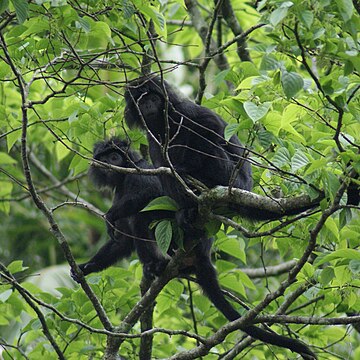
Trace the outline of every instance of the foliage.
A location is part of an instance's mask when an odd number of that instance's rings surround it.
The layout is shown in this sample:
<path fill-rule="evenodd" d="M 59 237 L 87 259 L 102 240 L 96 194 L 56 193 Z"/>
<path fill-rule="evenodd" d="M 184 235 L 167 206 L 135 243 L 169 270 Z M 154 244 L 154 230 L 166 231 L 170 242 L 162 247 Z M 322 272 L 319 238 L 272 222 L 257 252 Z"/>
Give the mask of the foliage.
<path fill-rule="evenodd" d="M 350 324 L 358 325 L 360 318 L 345 315 L 359 313 L 359 207 L 346 205 L 346 187 L 358 185 L 360 120 L 359 95 L 360 83 L 359 28 L 359 1 L 335 0 L 192 1 L 92 0 L 2 0 L 0 4 L 0 209 L 2 220 L 0 226 L 0 341 L 3 359 L 101 358 L 110 354 L 107 331 L 119 329 L 125 334 L 119 352 L 128 359 L 139 358 L 141 324 L 127 328 L 122 320 L 135 308 L 140 296 L 141 269 L 137 258 L 92 276 L 78 289 L 62 274 L 63 286 L 51 278 L 58 292 L 45 291 L 33 283 L 30 274 L 43 273 L 46 266 L 60 264 L 66 259 L 73 266 L 73 259 L 87 258 L 107 238 L 102 215 L 111 204 L 111 194 L 98 193 L 87 180 L 86 175 L 94 142 L 114 134 L 129 138 L 134 148 L 143 150 L 147 143 L 144 134 L 127 128 L 123 121 L 123 87 L 149 66 L 187 94 L 222 116 L 228 123 L 224 138 L 237 134 L 250 150 L 254 175 L 254 192 L 268 197 L 288 197 L 304 193 L 316 198 L 318 188 L 326 193 L 321 208 L 301 216 L 278 222 L 250 224 L 241 218 L 225 219 L 222 226 L 209 224 L 215 234 L 215 261 L 221 285 L 239 299 L 238 310 L 245 313 L 242 304 L 259 309 L 255 322 L 269 322 L 278 333 L 293 334 L 312 346 L 322 359 L 360 358 L 359 336 Z M 191 281 L 174 279 L 157 295 L 154 316 L 155 335 L 151 358 L 193 359 L 202 356 L 207 359 L 234 358 L 259 359 L 288 359 L 297 357 L 282 349 L 241 341 L 243 333 L 232 330 L 224 340 L 216 334 L 227 322 Z M 157 226 L 165 251 L 172 231 L 170 221 Z M 215 334 L 214 343 L 201 354 L 191 355 L 190 351 Z M 176 210 L 175 205 L 168 201 L 167 206 Z M 300 259 L 296 269 L 293 259 Z"/>

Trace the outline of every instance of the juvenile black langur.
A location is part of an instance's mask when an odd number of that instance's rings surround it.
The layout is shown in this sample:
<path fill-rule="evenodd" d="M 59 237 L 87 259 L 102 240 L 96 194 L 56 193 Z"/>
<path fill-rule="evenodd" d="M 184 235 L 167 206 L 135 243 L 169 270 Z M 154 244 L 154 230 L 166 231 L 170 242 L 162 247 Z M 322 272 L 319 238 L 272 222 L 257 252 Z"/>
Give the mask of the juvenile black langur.
<path fill-rule="evenodd" d="M 180 176 L 191 176 L 210 188 L 220 185 L 226 186 L 230 184 L 234 187 L 250 191 L 252 187 L 252 176 L 251 167 L 247 157 L 247 151 L 236 136 L 232 136 L 227 142 L 224 138 L 224 131 L 227 124 L 222 118 L 210 110 L 182 97 L 166 82 L 162 83 L 158 77 L 145 77 L 136 80 L 129 84 L 125 93 L 126 106 L 125 111 L 125 119 L 129 127 L 136 127 L 146 130 L 149 144 L 150 156 L 155 167 L 169 166 L 168 158 L 174 168 Z M 179 205 L 181 209 L 178 221 L 185 231 L 184 242 L 191 241 L 196 237 L 199 241 L 194 250 L 196 257 L 194 268 L 197 278 L 205 293 L 219 310 L 231 321 L 238 319 L 240 315 L 223 296 L 216 277 L 216 272 L 210 261 L 210 251 L 211 243 L 204 234 L 193 228 L 192 224 L 197 208 L 195 201 L 187 195 L 182 187 L 174 177 L 169 175 L 160 175 L 165 194 L 173 198 Z M 249 335 L 264 342 L 287 348 L 298 353 L 305 359 L 316 359 L 315 354 L 303 343 L 254 326 L 249 326 L 241 328 Z M 240 210 L 240 215 L 253 219 L 276 219 L 280 216 L 271 212 L 248 208 L 244 208 Z M 168 159 L 164 156 L 164 148 L 166 144 Z"/>
<path fill-rule="evenodd" d="M 153 232 L 149 228 L 149 224 L 160 216 L 165 216 L 163 211 L 161 215 L 156 211 L 140 212 L 151 200 L 162 195 L 162 188 L 159 179 L 155 176 L 148 176 L 137 174 L 128 174 L 117 172 L 107 168 L 103 168 L 92 165 L 89 172 L 90 178 L 99 188 L 104 187 L 114 189 L 114 197 L 112 206 L 108 211 L 106 215 L 108 233 L 110 240 L 87 262 L 78 266 L 85 275 L 105 269 L 123 258 L 130 256 L 132 252 L 136 251 L 143 266 L 144 275 L 151 277 L 160 273 L 166 265 L 168 260 L 162 255 L 156 243 Z M 94 148 L 93 156 L 96 160 L 119 167 L 148 169 L 152 167 L 134 151 L 129 150 L 129 144 L 116 138 L 110 140 L 97 143 Z M 72 273 L 73 280 L 78 281 L 76 274 Z"/>

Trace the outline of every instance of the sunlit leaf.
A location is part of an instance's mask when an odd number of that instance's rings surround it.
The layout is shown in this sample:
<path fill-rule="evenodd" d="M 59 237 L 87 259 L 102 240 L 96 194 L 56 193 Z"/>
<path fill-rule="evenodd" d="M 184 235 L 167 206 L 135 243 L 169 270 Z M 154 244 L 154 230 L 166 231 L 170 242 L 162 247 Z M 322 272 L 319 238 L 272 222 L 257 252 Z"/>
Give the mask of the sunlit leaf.
<path fill-rule="evenodd" d="M 247 114 L 253 122 L 255 122 L 259 120 L 266 115 L 270 108 L 271 104 L 270 102 L 266 102 L 257 106 L 254 102 L 246 101 L 244 104 L 244 108 Z"/>

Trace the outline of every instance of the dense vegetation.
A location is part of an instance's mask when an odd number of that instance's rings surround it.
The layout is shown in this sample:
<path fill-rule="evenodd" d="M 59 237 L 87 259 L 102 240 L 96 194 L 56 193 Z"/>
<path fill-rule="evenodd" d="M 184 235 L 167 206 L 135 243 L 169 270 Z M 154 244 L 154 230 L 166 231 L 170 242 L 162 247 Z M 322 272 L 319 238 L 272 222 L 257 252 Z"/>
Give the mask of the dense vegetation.
<path fill-rule="evenodd" d="M 214 260 L 221 284 L 242 313 L 255 308 L 246 321 L 267 324 L 277 332 L 296 337 L 309 344 L 321 359 L 360 359 L 360 339 L 356 329 L 360 323 L 359 278 L 360 271 L 359 206 L 347 205 L 348 188 L 356 188 L 360 171 L 360 58 L 359 53 L 360 5 L 358 0 L 294 0 L 290 1 L 200 0 L 105 0 L 1 0 L 0 6 L 0 347 L 3 359 L 115 359 L 120 344 L 120 355 L 129 359 L 161 359 L 296 359 L 296 354 L 254 341 L 232 327 L 201 293 L 192 279 L 174 279 L 162 289 L 166 282 L 157 281 L 140 303 L 141 267 L 136 257 L 91 277 L 79 288 L 69 277 L 70 265 L 88 259 L 107 239 L 103 215 L 111 204 L 111 194 L 95 189 L 86 176 L 95 142 L 114 135 L 129 139 L 133 148 L 147 153 L 146 135 L 138 131 L 128 129 L 123 121 L 125 84 L 142 73 L 157 72 L 191 98 L 221 115 L 229 123 L 224 134 L 227 139 L 236 134 L 251 151 L 255 192 L 267 200 L 305 195 L 311 199 L 324 195 L 321 206 L 301 215 L 273 222 L 255 223 L 236 217 L 231 219 L 214 215 L 209 223 L 215 235 Z M 155 297 L 153 347 L 149 333 L 140 340 L 142 304 L 149 305 Z M 148 321 L 152 314 L 149 310 L 141 323 Z"/>

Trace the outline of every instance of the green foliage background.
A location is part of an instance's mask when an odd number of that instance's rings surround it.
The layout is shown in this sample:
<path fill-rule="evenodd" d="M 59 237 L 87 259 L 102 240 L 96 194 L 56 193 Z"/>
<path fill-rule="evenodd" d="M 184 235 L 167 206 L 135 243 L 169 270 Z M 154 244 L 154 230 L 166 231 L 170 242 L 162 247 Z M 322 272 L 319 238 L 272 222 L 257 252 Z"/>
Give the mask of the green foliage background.
<path fill-rule="evenodd" d="M 213 59 L 217 52 L 205 47 L 194 26 L 201 17 L 192 18 L 190 6 L 194 1 L 90 0 L 0 0 L 0 7 L 0 240 L 0 260 L 34 298 L 52 307 L 36 302 L 43 312 L 49 330 L 67 359 L 102 358 L 107 336 L 87 329 L 72 320 L 77 319 L 95 329 L 104 329 L 89 298 L 70 280 L 63 252 L 51 232 L 48 220 L 36 207 L 29 193 L 22 162 L 21 145 L 25 111 L 28 117 L 26 141 L 34 186 L 54 217 L 77 260 L 86 259 L 106 241 L 105 225 L 97 209 L 105 212 L 111 204 L 111 194 L 98 192 L 88 181 L 86 175 L 94 143 L 115 134 L 130 139 L 134 148 L 143 150 L 147 143 L 144 134 L 127 128 L 123 121 L 125 83 L 139 75 L 144 54 L 150 58 L 153 71 L 164 72 L 166 79 L 194 99 L 201 89 L 201 74 L 207 83 L 201 103 L 222 116 L 229 123 L 224 137 L 235 134 L 252 150 L 255 192 L 268 196 L 278 193 L 285 197 L 303 193 L 316 196 L 316 189 L 324 190 L 328 201 L 323 201 L 321 211 L 295 221 L 277 232 L 248 239 L 238 230 L 222 226 L 215 237 L 215 261 L 221 285 L 242 299 L 251 307 L 262 301 L 267 293 L 277 288 L 287 274 L 251 279 L 243 269 L 277 265 L 301 257 L 309 241 L 309 233 L 321 225 L 314 257 L 304 265 L 295 282 L 288 287 L 284 294 L 266 308 L 265 314 L 275 314 L 290 295 L 298 292 L 286 314 L 336 319 L 360 311 L 359 290 L 360 256 L 358 250 L 360 239 L 359 209 L 346 207 L 346 194 L 342 196 L 339 208 L 322 223 L 320 218 L 337 200 L 341 184 L 350 182 L 351 171 L 360 172 L 360 110 L 359 1 L 353 0 L 232 1 L 233 13 L 244 30 L 250 29 L 247 46 L 252 62 L 239 60 L 236 41 L 223 49 L 226 60 L 220 70 L 217 61 L 210 61 L 204 72 L 200 69 L 206 56 Z M 0 271 L 0 345 L 4 346 L 3 359 L 58 359 L 44 332 L 39 317 L 4 275 L 3 267 Z M 172 280 L 156 299 L 154 326 L 170 330 L 182 330 L 208 337 L 227 322 L 193 284 L 183 280 Z M 99 274 L 89 276 L 88 281 L 114 325 L 119 324 L 140 298 L 141 266 L 135 257 Z M 301 324 L 273 325 L 273 330 L 287 335 L 296 333 L 302 341 L 311 344 L 322 359 L 360 359 L 359 335 L 351 326 L 307 325 Z M 195 347 L 197 342 L 189 337 L 158 332 L 155 336 L 153 359 L 166 358 Z M 295 359 L 297 355 L 257 343 L 242 352 L 236 359 Z M 241 338 L 243 333 L 233 332 L 206 355 L 205 359 L 221 359 Z M 128 338 L 121 346 L 120 353 L 128 359 L 138 359 L 139 338 Z M 195 7 L 208 26 L 213 23 L 214 3 L 200 0 Z M 236 219 L 251 231 L 268 232 L 280 223 L 252 224 Z M 235 35 L 227 25 L 222 25 L 221 45 L 233 40 Z M 148 22 L 152 20 L 158 38 L 154 49 L 149 40 Z M 97 215 L 77 203 L 84 200 L 95 207 Z M 219 29 L 215 25 L 212 38 L 219 40 Z M 140 325 L 135 325 L 130 334 L 140 333 Z M 47 279 L 47 288 L 38 277 Z M 54 309 L 67 318 L 61 319 Z"/>

